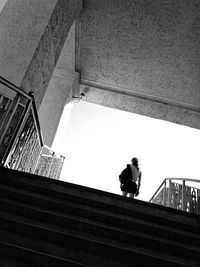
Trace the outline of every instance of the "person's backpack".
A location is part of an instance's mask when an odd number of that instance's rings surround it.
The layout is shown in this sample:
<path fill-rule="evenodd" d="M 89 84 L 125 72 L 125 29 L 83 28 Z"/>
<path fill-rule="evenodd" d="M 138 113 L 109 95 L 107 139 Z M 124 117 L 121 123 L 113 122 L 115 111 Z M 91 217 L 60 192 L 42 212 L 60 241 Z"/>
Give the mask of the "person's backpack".
<path fill-rule="evenodd" d="M 122 184 L 126 183 L 128 175 L 128 171 L 129 173 L 128 168 L 125 168 L 121 173 L 119 176 L 119 180 L 121 184 Z"/>

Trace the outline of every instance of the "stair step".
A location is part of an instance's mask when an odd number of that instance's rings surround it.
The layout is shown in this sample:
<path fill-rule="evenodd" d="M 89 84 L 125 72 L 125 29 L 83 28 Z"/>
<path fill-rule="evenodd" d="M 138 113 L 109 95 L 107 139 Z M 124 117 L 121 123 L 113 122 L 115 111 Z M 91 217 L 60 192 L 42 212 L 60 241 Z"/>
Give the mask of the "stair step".
<path fill-rule="evenodd" d="M 59 215 L 36 209 L 28 207 L 23 204 L 19 205 L 19 203 L 17 204 L 13 201 L 2 199 L 0 197 L 0 214 L 3 219 L 5 216 L 8 218 L 19 220 L 24 223 L 28 223 L 55 230 L 70 233 L 74 233 L 78 234 L 83 237 L 88 237 L 95 238 L 103 242 L 113 242 L 113 240 L 118 243 L 126 245 L 126 243 L 131 244 L 137 244 L 137 246 L 149 248 L 148 247 L 164 252 L 167 251 L 172 254 L 187 257 L 199 259 L 199 251 L 200 253 L 199 242 L 198 246 L 190 245 L 185 240 L 185 244 L 176 240 L 178 239 L 169 240 L 155 236 L 155 233 L 146 234 L 140 231 L 134 231 L 136 230 L 129 231 L 125 229 L 121 228 L 117 228 L 110 226 L 105 225 L 95 222 L 86 221 L 81 218 L 77 219 L 76 217 L 64 216 Z M 200 240 L 198 238 L 198 243 Z"/>
<path fill-rule="evenodd" d="M 121 196 L 94 189 L 37 176 L 0 167 L 0 256 L 7 265 L 9 260 L 14 264 L 20 261 L 24 264 L 38 266 L 95 266 L 99 267 L 103 265 L 115 267 L 169 266 L 192 267 L 200 266 L 200 241 L 199 216 L 141 201 L 125 198 Z M 14 250 L 13 259 L 5 259 L 10 257 L 6 252 Z M 35 255 L 35 263 L 29 259 L 28 254 Z M 55 265 L 47 264 L 49 260 Z"/>
<path fill-rule="evenodd" d="M 21 247 L 24 243 L 28 249 L 37 250 L 37 249 L 43 253 L 49 254 L 61 258 L 68 259 L 70 247 L 71 248 L 75 249 L 74 257 L 77 257 L 77 249 L 80 249 L 79 256 L 81 256 L 82 263 L 87 263 L 82 260 L 86 261 L 92 257 L 95 262 L 91 263 L 97 265 L 99 261 L 102 263 L 102 259 L 105 264 L 112 259 L 112 262 L 117 261 L 118 266 L 121 266 L 120 260 L 125 259 L 123 262 L 130 266 L 133 261 L 139 264 L 152 263 L 148 266 L 155 266 L 159 264 L 162 266 L 198 266 L 196 262 L 192 260 L 184 259 L 170 255 L 156 252 L 150 248 L 146 249 L 143 249 L 135 247 L 120 247 L 82 237 L 59 232 L 44 228 L 4 218 L 0 218 L 1 231 L 0 229 L 1 242 L 15 242 L 13 244 Z M 95 260 L 99 257 L 98 262 Z M 88 256 L 88 252 L 92 254 Z M 73 253 L 73 252 L 72 250 L 70 257 Z M 95 259 L 93 258 L 95 253 Z"/>
<path fill-rule="evenodd" d="M 89 219 L 92 223 L 95 222 L 114 227 L 119 227 L 141 232 L 142 231 L 148 234 L 155 233 L 156 231 L 156 235 L 170 240 L 176 240 L 180 242 L 188 242 L 192 244 L 199 244 L 200 236 L 194 233 L 186 232 L 180 229 L 175 229 L 169 226 L 163 226 L 158 224 L 153 224 L 143 220 L 139 220 L 136 218 L 128 216 L 123 216 L 120 214 L 114 214 L 107 212 L 106 213 L 101 210 L 92 209 L 87 207 L 81 208 L 73 203 L 65 203 L 64 205 L 62 201 L 55 200 L 45 196 L 41 196 L 35 193 L 29 193 L 19 189 L 17 193 L 15 189 L 0 185 L 0 194 L 3 198 L 3 196 L 8 197 L 16 202 L 17 200 L 32 206 L 33 208 L 45 211 L 49 213 L 53 213 L 57 216 L 61 215 L 60 216 L 60 221 L 64 221 L 62 222 L 65 223 L 63 216 L 78 216 L 81 220 L 85 219 Z M 24 205 L 24 209 L 27 207 L 23 204 L 19 205 Z M 20 212 L 19 208 L 17 212 Z"/>
<path fill-rule="evenodd" d="M 9 258 L 5 256 L 1 256 L 1 251 L 0 253 L 0 261 L 1 265 L 0 266 L 5 267 L 33 267 L 37 266 L 34 264 L 33 266 L 31 263 L 23 262 L 20 260 L 20 261 L 16 259 Z"/>
<path fill-rule="evenodd" d="M 136 216 L 148 220 L 155 222 L 159 220 L 159 223 L 165 224 L 168 222 L 175 227 L 177 227 L 177 221 L 180 228 L 190 231 L 199 231 L 198 216 L 181 211 L 178 211 L 170 208 L 162 207 L 154 204 L 136 200 L 125 199 L 124 197 L 94 189 L 68 183 L 43 177 L 33 175 L 22 172 L 18 172 L 11 170 L 5 169 L 3 168 L 1 183 L 7 183 L 11 186 L 14 186 L 19 188 L 23 188 L 56 198 L 58 198 L 66 201 L 70 199 L 80 204 L 85 204 L 103 209 L 113 210 L 119 213 Z M 12 176 L 15 174 L 15 177 Z"/>
<path fill-rule="evenodd" d="M 16 259 L 16 263 L 14 260 L 5 260 L 3 261 L 8 262 L 10 261 L 12 265 L 7 265 L 10 267 L 19 267 L 17 266 L 24 267 L 34 266 L 49 267 L 67 267 L 65 266 L 74 267 L 89 267 L 89 265 L 82 264 L 77 262 L 75 262 L 57 257 L 44 253 L 15 245 L 7 242 L 4 242 L 0 240 L 0 255 L 7 256 L 12 259 Z M 6 267 L 6 265 L 3 266 Z"/>

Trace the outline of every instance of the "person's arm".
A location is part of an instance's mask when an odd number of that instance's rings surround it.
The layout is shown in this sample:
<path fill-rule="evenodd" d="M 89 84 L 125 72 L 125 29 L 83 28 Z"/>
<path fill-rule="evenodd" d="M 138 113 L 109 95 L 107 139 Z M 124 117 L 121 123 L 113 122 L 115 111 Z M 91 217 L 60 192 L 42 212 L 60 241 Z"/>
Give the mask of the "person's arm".
<path fill-rule="evenodd" d="M 141 183 L 141 179 L 142 173 L 140 172 L 138 179 L 137 191 L 135 195 L 136 196 L 140 195 L 139 194 L 139 191 Z"/>
<path fill-rule="evenodd" d="M 138 191 L 139 191 L 141 183 L 141 181 L 142 173 L 140 172 L 138 179 Z"/>

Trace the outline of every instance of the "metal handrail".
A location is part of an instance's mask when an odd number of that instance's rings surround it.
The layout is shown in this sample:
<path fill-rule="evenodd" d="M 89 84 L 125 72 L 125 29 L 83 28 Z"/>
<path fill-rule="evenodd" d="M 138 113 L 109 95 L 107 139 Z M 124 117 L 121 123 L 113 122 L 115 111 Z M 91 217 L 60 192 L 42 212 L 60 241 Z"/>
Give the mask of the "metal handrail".
<path fill-rule="evenodd" d="M 196 182 L 200 183 L 200 180 L 188 178 L 178 178 L 172 177 L 174 178 L 165 178 L 165 180 L 182 180 L 183 182 L 183 180 L 192 182 Z"/>
<path fill-rule="evenodd" d="M 160 205 L 188 212 L 197 213 L 195 214 L 200 214 L 200 187 L 196 187 L 191 184 L 192 183 L 200 183 L 200 180 L 188 178 L 178 178 L 173 177 L 169 178 L 165 178 L 159 187 L 151 198 L 149 202 Z M 187 182 L 191 183 L 186 185 L 186 181 Z"/>
<path fill-rule="evenodd" d="M 24 92 L 22 88 L 18 87 L 12 83 L 1 76 L 0 77 L 0 83 L 1 83 L 8 87 L 19 94 L 23 96 L 32 102 L 32 106 L 34 111 L 33 113 L 35 118 L 37 129 L 40 136 L 40 140 L 42 145 L 44 144 L 40 126 L 39 119 L 35 102 L 33 90 L 28 93 Z"/>
<path fill-rule="evenodd" d="M 43 147 L 49 150 L 50 151 L 54 152 L 55 154 L 59 156 L 64 157 L 64 156 L 54 150 L 48 146 L 44 144 Z"/>
<path fill-rule="evenodd" d="M 165 178 L 154 194 L 149 201 L 150 203 L 152 200 L 156 195 L 165 183 L 166 181 L 166 180 Z"/>
<path fill-rule="evenodd" d="M 12 83 L 1 76 L 0 77 L 0 83 L 1 83 L 13 90 L 18 93 L 22 95 L 28 99 L 30 100 L 32 99 L 32 95 L 31 97 L 28 93 L 24 92 L 22 88 L 18 87 Z"/>
<path fill-rule="evenodd" d="M 33 92 L 30 92 L 32 99 L 33 114 L 36 122 L 37 131 L 38 131 L 40 137 L 40 141 L 43 147 L 44 145 L 44 143 L 41 129 L 39 119 L 37 110 L 36 106 Z"/>
<path fill-rule="evenodd" d="M 33 92 L 26 93 L 19 87 L 18 87 L 4 78 L 0 76 L 0 84 L 1 84 L 15 92 L 15 94 L 10 98 L 9 94 L 6 93 L 3 88 L 2 96 L 11 100 L 12 105 L 14 108 L 12 112 L 12 115 L 5 119 L 2 125 L 2 134 L 1 136 L 3 141 L 7 137 L 9 128 L 15 129 L 9 135 L 9 142 L 6 147 L 4 142 L 0 142 L 0 147 L 2 143 L 3 144 L 1 160 L 0 164 L 6 167 L 29 172 L 35 173 L 40 157 L 46 156 L 42 152 L 44 148 L 48 150 L 47 154 L 52 157 L 52 163 L 55 166 L 51 166 L 48 170 L 48 173 L 56 171 L 56 179 L 60 179 L 58 173 L 60 173 L 65 159 L 65 157 L 58 153 L 57 153 L 52 149 L 44 144 L 43 138 Z M 15 113 L 18 108 L 22 108 L 22 112 Z M 55 158 L 59 161 L 54 164 L 53 161 Z M 13 117 L 13 114 L 21 114 L 16 117 Z M 48 168 L 49 165 L 44 168 Z"/>
<path fill-rule="evenodd" d="M 165 178 L 159 187 L 149 201 L 150 203 L 152 200 L 156 195 L 162 187 L 166 182 L 167 181 L 171 180 L 171 181 L 173 180 L 177 180 L 191 182 L 195 182 L 200 183 L 200 180 L 188 178 L 171 178 L 167 177 L 169 178 Z"/>

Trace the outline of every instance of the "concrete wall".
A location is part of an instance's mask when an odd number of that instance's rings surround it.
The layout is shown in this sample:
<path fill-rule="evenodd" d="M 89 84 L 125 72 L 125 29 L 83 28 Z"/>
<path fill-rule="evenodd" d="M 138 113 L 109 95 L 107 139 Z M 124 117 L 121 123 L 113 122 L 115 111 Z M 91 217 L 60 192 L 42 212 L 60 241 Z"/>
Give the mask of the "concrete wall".
<path fill-rule="evenodd" d="M 8 1 L 6 0 L 1 0 L 0 3 L 0 13 L 6 3 Z"/>

